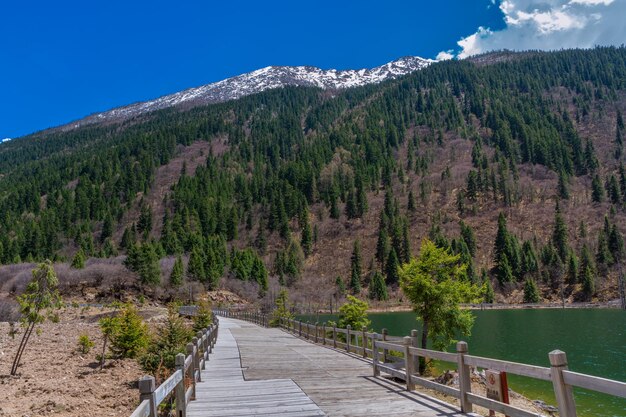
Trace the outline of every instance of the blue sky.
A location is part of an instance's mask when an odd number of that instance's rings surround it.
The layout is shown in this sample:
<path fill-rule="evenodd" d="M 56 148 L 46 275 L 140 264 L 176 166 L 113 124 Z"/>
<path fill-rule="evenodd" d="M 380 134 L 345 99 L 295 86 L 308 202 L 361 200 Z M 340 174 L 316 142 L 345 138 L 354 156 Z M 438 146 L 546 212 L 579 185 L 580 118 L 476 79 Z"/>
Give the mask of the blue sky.
<path fill-rule="evenodd" d="M 604 23 L 604 11 L 626 0 L 550 0 L 358 1 L 226 1 L 100 1 L 37 1 L 4 1 L 0 7 L 0 137 L 17 137 L 31 132 L 65 123 L 92 113 L 223 79 L 269 65 L 309 65 L 337 69 L 373 67 L 405 55 L 416 55 L 428 58 L 462 56 L 495 48 L 525 49 L 518 39 L 528 39 L 528 33 L 510 34 L 521 27 L 544 37 L 555 32 L 579 31 L 590 25 Z M 577 7 L 588 23 L 572 23 L 567 14 Z M 621 39 L 622 32 L 608 34 Z M 548 8 L 535 8 L 537 1 Z"/>

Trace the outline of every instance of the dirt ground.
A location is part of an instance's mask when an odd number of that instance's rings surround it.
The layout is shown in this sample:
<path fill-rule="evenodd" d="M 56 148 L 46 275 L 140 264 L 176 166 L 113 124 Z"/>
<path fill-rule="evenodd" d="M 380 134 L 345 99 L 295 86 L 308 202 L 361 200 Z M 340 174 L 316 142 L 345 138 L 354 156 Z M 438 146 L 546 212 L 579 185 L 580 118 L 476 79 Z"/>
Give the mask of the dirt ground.
<path fill-rule="evenodd" d="M 74 416 L 129 416 L 138 404 L 139 395 L 136 381 L 144 374 L 135 360 L 108 361 L 101 372 L 96 357 L 102 351 L 102 338 L 97 322 L 98 317 L 106 312 L 98 308 L 92 308 L 90 313 L 79 309 L 69 309 L 61 314 L 60 323 L 43 323 L 40 335 L 33 333 L 16 376 L 9 376 L 13 358 L 21 338 L 21 332 L 12 339 L 9 335 L 9 323 L 0 323 L 0 416 L 26 417 L 45 416 L 69 417 Z M 81 334 L 87 334 L 95 345 L 88 354 L 81 354 L 77 349 L 77 340 Z"/>

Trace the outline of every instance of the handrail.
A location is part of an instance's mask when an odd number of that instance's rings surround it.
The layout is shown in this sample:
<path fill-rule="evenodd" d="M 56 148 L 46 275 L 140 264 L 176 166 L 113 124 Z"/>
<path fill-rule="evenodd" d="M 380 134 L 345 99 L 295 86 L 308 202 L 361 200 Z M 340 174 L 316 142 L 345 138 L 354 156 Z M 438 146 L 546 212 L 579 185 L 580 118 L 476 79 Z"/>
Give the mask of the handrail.
<path fill-rule="evenodd" d="M 139 381 L 140 403 L 130 417 L 157 417 L 158 406 L 167 398 L 173 395 L 175 399 L 177 416 L 186 417 L 187 413 L 187 406 L 191 400 L 195 400 L 195 391 L 196 383 L 201 381 L 201 370 L 205 368 L 205 364 L 216 343 L 219 327 L 219 321 L 214 314 L 212 324 L 198 333 L 186 347 L 187 355 L 180 353 L 175 357 L 176 371 L 159 386 L 155 388 L 155 379 L 151 376 L 144 376 Z M 189 388 L 185 388 L 185 381 L 189 382 Z"/>
<path fill-rule="evenodd" d="M 626 383 L 585 374 L 569 371 L 565 353 L 557 350 L 549 353 L 550 367 L 544 367 L 469 355 L 466 342 L 459 342 L 455 353 L 418 348 L 417 330 L 413 330 L 410 336 L 400 337 L 388 335 L 387 330 L 383 329 L 381 334 L 369 332 L 365 329 L 358 330 L 328 326 L 324 323 L 313 323 L 290 319 L 281 319 L 279 325 L 283 330 L 313 342 L 361 356 L 372 363 L 374 377 L 383 372 L 405 381 L 408 390 L 412 390 L 417 385 L 432 389 L 459 399 L 462 412 L 471 413 L 475 404 L 513 417 L 539 417 L 539 414 L 472 393 L 470 378 L 470 367 L 495 370 L 513 374 L 552 382 L 553 388 L 561 417 L 576 417 L 576 410 L 572 390 L 574 386 L 615 396 L 626 398 Z M 419 376 L 418 357 L 456 363 L 459 376 L 459 388 L 450 387 Z M 258 312 L 216 310 L 215 314 L 245 320 L 265 326 L 269 323 L 269 316 Z"/>

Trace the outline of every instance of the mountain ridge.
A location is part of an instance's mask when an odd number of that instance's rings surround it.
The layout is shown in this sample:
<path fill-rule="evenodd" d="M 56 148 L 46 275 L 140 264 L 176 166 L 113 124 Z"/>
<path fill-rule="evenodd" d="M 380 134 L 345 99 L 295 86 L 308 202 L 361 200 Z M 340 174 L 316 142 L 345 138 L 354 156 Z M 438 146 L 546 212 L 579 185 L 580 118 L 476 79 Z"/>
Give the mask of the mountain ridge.
<path fill-rule="evenodd" d="M 337 90 L 379 83 L 383 81 L 396 78 L 424 68 L 437 61 L 414 56 L 405 56 L 377 67 L 352 70 L 323 69 L 313 66 L 269 66 L 212 83 L 190 88 L 150 100 L 135 103 L 92 114 L 76 121 L 65 124 L 53 129 L 55 130 L 68 131 L 88 125 L 111 122 L 118 122 L 155 111 L 173 107 L 186 106 L 190 107 L 234 100 L 271 89 L 293 86 L 316 87 L 329 90 Z"/>

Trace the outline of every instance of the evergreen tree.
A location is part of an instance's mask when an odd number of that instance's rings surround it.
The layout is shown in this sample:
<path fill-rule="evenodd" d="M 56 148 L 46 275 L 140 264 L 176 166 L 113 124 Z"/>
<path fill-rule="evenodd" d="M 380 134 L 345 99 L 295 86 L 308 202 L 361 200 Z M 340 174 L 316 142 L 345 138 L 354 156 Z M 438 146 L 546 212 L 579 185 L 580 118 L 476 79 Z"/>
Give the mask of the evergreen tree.
<path fill-rule="evenodd" d="M 595 281 L 593 273 L 590 267 L 586 267 L 583 272 L 581 279 L 582 287 L 582 293 L 586 300 L 590 300 L 595 293 Z"/>
<path fill-rule="evenodd" d="M 345 284 L 343 280 L 340 276 L 337 276 L 335 282 L 335 284 L 337 288 L 337 295 L 342 296 L 345 294 L 346 290 Z"/>
<path fill-rule="evenodd" d="M 187 272 L 188 276 L 194 279 L 203 283 L 207 281 L 207 275 L 204 267 L 205 261 L 203 252 L 200 247 L 194 246 L 192 250 L 189 258 L 189 262 L 187 268 Z"/>
<path fill-rule="evenodd" d="M 618 230 L 615 224 L 613 224 L 609 235 L 608 242 L 608 247 L 615 262 L 619 262 L 624 256 L 624 240 L 621 234 Z"/>
<path fill-rule="evenodd" d="M 83 269 L 85 266 L 85 255 L 81 247 L 76 253 L 72 261 L 71 266 L 72 268 L 77 269 Z"/>
<path fill-rule="evenodd" d="M 377 271 L 373 274 L 369 288 L 369 299 L 383 301 L 388 299 L 388 293 L 387 288 L 384 277 L 380 272 Z"/>
<path fill-rule="evenodd" d="M 567 228 L 566 226 L 560 210 L 560 206 L 557 201 L 555 212 L 554 225 L 552 237 L 552 241 L 561 259 L 562 260 L 566 260 L 569 251 L 568 244 Z"/>
<path fill-rule="evenodd" d="M 570 255 L 568 259 L 567 274 L 567 279 L 570 284 L 575 284 L 577 281 L 579 264 L 578 266 L 578 260 L 574 253 L 570 253 Z"/>
<path fill-rule="evenodd" d="M 183 281 L 184 272 L 184 268 L 182 258 L 178 255 L 174 264 L 170 277 L 170 285 L 173 287 L 177 287 L 181 285 Z"/>
<path fill-rule="evenodd" d="M 538 303 L 540 300 L 538 289 L 533 279 L 527 279 L 524 286 L 524 303 Z"/>
<path fill-rule="evenodd" d="M 361 276 L 362 272 L 361 267 L 361 261 L 360 244 L 358 240 L 355 240 L 352 253 L 351 260 L 351 267 L 350 288 L 353 294 L 359 294 L 361 290 Z"/>
<path fill-rule="evenodd" d="M 301 241 L 301 245 L 303 252 L 305 256 L 309 256 L 311 254 L 313 242 L 312 230 L 307 216 L 304 222 L 304 225 L 302 229 Z"/>
<path fill-rule="evenodd" d="M 382 268 L 382 266 L 386 265 L 386 259 L 389 252 L 389 238 L 385 229 L 382 226 L 379 230 L 376 251 L 376 258 Z"/>
<path fill-rule="evenodd" d="M 407 210 L 411 213 L 417 212 L 416 211 L 417 207 L 416 206 L 415 198 L 412 190 L 410 190 L 408 196 Z"/>
<path fill-rule="evenodd" d="M 467 246 L 470 256 L 473 257 L 476 255 L 476 248 L 477 250 L 476 239 L 474 233 L 471 227 L 460 220 L 461 237 Z"/>
<path fill-rule="evenodd" d="M 399 272 L 398 272 L 400 265 L 395 249 L 392 248 L 389 253 L 385 270 L 386 272 L 386 282 L 390 285 L 394 285 L 398 284 L 399 280 Z"/>
<path fill-rule="evenodd" d="M 513 271 L 510 263 L 506 254 L 501 257 L 500 263 L 498 267 L 498 279 L 501 285 L 508 282 L 513 282 L 514 278 L 513 277 Z"/>
<path fill-rule="evenodd" d="M 150 206 L 146 204 L 142 204 L 140 215 L 137 225 L 137 228 L 140 233 L 142 233 L 146 238 L 152 229 L 152 211 Z"/>
<path fill-rule="evenodd" d="M 104 220 L 101 233 L 100 236 L 100 241 L 101 243 L 105 242 L 108 238 L 112 236 L 113 230 L 113 222 L 111 217 L 108 213 Z"/>
<path fill-rule="evenodd" d="M 484 302 L 490 304 L 494 303 L 495 299 L 495 295 L 494 292 L 493 287 L 489 278 L 485 278 L 485 283 Z M 485 272 L 484 270 L 485 274 L 486 276 L 486 270 Z"/>
<path fill-rule="evenodd" d="M 598 203 L 603 201 L 604 197 L 604 191 L 599 177 L 597 174 L 593 177 L 592 184 L 592 201 Z"/>

